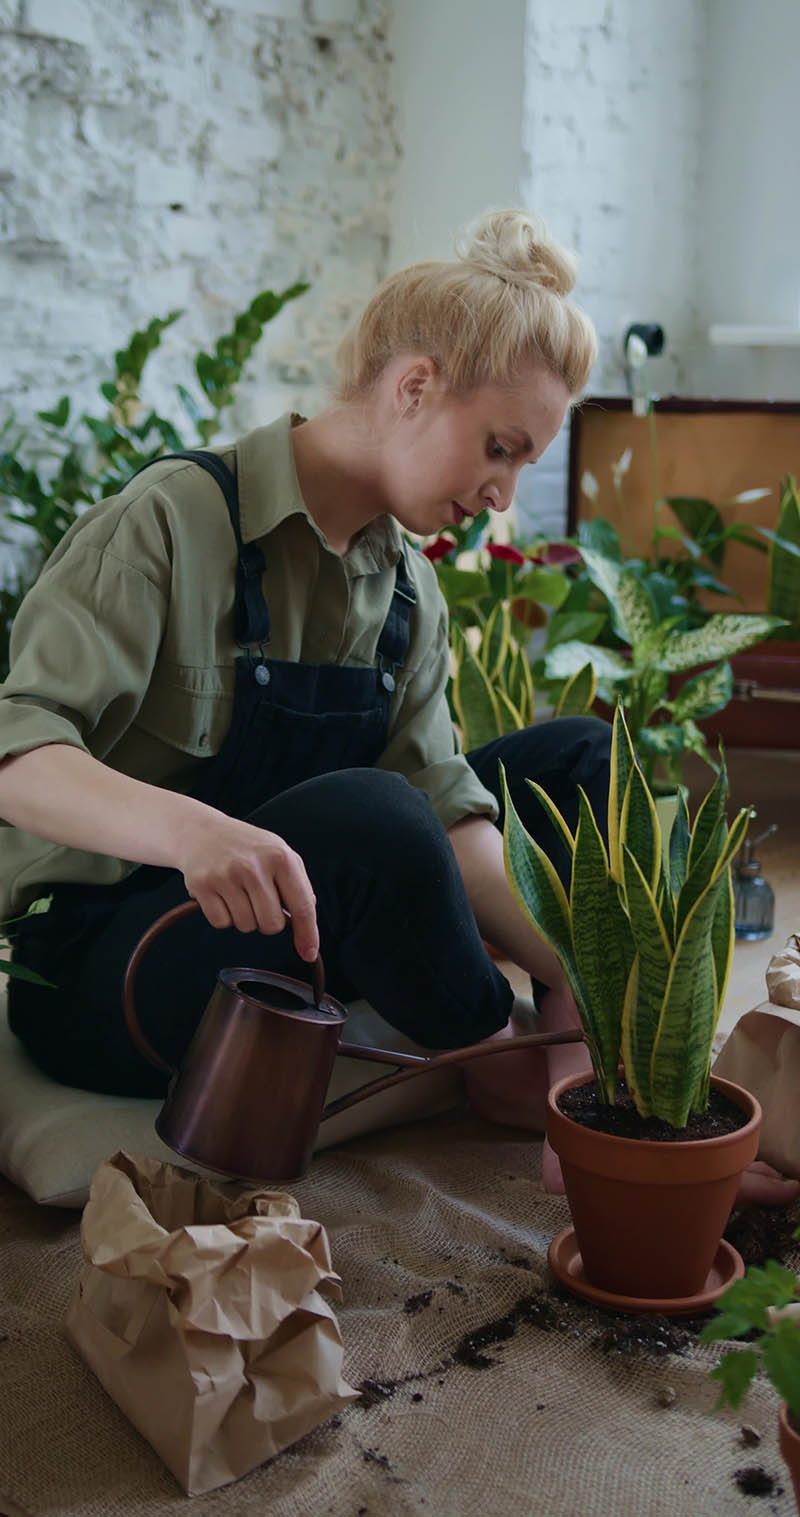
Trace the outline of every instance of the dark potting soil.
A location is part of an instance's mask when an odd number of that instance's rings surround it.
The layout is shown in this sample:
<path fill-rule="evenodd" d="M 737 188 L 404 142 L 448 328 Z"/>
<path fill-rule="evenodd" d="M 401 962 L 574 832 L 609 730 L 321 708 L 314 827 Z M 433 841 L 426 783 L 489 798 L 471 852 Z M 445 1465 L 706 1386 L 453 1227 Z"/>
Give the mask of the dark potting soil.
<path fill-rule="evenodd" d="M 642 1118 L 637 1111 L 625 1081 L 621 1079 L 617 1084 L 614 1105 L 598 1101 L 595 1081 L 569 1088 L 559 1097 L 558 1104 L 560 1110 L 573 1121 L 594 1130 L 618 1137 L 668 1142 L 690 1141 L 717 1137 L 734 1132 L 746 1124 L 748 1118 L 741 1108 L 718 1091 L 712 1089 L 708 1110 L 700 1114 L 692 1114 L 685 1128 L 676 1128 L 659 1117 Z"/>
<path fill-rule="evenodd" d="M 744 1467 L 734 1472 L 734 1480 L 740 1491 L 747 1495 L 764 1496 L 781 1493 L 782 1489 L 774 1477 L 769 1475 L 762 1465 Z"/>
<path fill-rule="evenodd" d="M 798 1217 L 790 1218 L 782 1208 L 758 1206 L 751 1206 L 747 1210 L 733 1212 L 723 1236 L 740 1254 L 745 1265 L 763 1267 L 770 1258 L 789 1265 L 798 1246 L 794 1236 Z"/>

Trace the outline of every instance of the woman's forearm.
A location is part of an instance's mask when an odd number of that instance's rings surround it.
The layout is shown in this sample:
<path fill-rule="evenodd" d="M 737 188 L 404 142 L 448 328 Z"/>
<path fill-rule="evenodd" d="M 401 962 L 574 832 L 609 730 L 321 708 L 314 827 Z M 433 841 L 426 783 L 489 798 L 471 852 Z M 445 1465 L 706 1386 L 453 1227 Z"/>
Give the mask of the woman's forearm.
<path fill-rule="evenodd" d="M 502 835 L 486 817 L 471 816 L 455 824 L 448 832 L 478 925 L 483 937 L 513 962 L 547 985 L 561 988 L 564 984 L 564 974 L 556 955 L 532 928 L 520 910 L 507 881 L 504 864 Z"/>
<path fill-rule="evenodd" d="M 15 827 L 52 842 L 75 849 L 109 855 L 132 862 L 178 867 L 179 839 L 186 826 L 200 825 L 205 806 L 188 797 L 141 782 L 107 767 L 85 751 L 68 744 L 47 744 L 0 763 L 0 815 Z"/>

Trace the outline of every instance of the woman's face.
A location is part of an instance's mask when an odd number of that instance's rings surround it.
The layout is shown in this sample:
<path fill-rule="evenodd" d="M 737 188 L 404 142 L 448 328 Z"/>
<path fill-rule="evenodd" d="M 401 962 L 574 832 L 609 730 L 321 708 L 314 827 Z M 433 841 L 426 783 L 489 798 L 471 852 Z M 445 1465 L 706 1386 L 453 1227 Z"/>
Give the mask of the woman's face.
<path fill-rule="evenodd" d="M 485 509 L 504 511 L 510 506 L 522 466 L 535 462 L 554 439 L 564 420 L 570 398 L 565 382 L 541 365 L 512 388 L 486 386 L 458 398 L 447 391 L 431 359 L 419 359 L 397 368 L 394 378 L 394 423 L 384 435 L 381 475 L 388 509 L 405 529 L 426 536 L 457 525 Z"/>

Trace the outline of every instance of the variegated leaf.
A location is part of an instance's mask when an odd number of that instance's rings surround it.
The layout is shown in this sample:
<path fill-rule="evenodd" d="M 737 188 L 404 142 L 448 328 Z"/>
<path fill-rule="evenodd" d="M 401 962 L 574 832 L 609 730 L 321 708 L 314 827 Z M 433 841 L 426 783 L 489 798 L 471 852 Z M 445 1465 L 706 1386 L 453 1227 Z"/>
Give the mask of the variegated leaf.
<path fill-rule="evenodd" d="M 684 883 L 686 876 L 689 847 L 690 823 L 685 788 L 681 787 L 678 792 L 676 816 L 672 828 L 669 841 L 669 867 L 672 896 L 677 897 Z"/>
<path fill-rule="evenodd" d="M 548 680 L 566 680 L 580 671 L 587 662 L 591 664 L 598 679 L 627 682 L 632 676 L 632 666 L 622 655 L 612 650 L 574 640 L 559 643 L 549 650 L 545 657 L 545 675 Z"/>
<path fill-rule="evenodd" d="M 638 990 L 635 1002 L 626 1006 L 623 1030 L 623 1055 L 627 1082 L 640 1115 L 649 1116 L 652 1111 L 650 1064 L 669 972 L 672 946 L 664 927 L 652 890 L 630 849 L 624 848 L 625 887 L 631 932 L 639 963 Z"/>
<path fill-rule="evenodd" d="M 578 982 L 577 969 L 574 958 L 569 904 L 562 884 L 552 864 L 537 843 L 530 837 L 519 818 L 509 792 L 504 767 L 500 764 L 505 811 L 503 838 L 506 873 L 510 887 L 523 913 L 535 929 L 550 945 L 560 960 L 574 989 Z"/>
<path fill-rule="evenodd" d="M 525 725 L 522 715 L 501 686 L 496 686 L 496 693 L 499 705 L 502 724 L 502 735 L 522 729 Z"/>
<path fill-rule="evenodd" d="M 620 849 L 628 847 L 637 859 L 652 891 L 656 891 L 662 869 L 662 842 L 660 826 L 654 802 L 640 769 L 636 766 L 630 771 L 620 819 Z"/>
<path fill-rule="evenodd" d="M 733 689 L 733 676 L 730 663 L 724 662 L 711 669 L 700 673 L 683 685 L 671 707 L 672 719 L 679 724 L 689 717 L 700 720 L 724 708 L 730 700 Z"/>
<path fill-rule="evenodd" d="M 480 662 L 485 670 L 490 684 L 496 685 L 499 675 L 505 664 L 509 650 L 510 638 L 510 614 L 506 605 L 499 601 L 489 614 L 481 642 L 480 655 Z"/>
<path fill-rule="evenodd" d="M 571 831 L 561 812 L 543 788 L 536 782 L 529 779 L 527 784 L 537 797 L 554 829 L 561 838 L 571 858 L 574 852 L 575 840 Z"/>
<path fill-rule="evenodd" d="M 622 859 L 620 843 L 620 821 L 630 773 L 637 763 L 621 704 L 617 704 L 612 730 L 608 816 L 609 858 L 611 872 L 618 882 L 622 881 Z"/>
<path fill-rule="evenodd" d="M 607 1100 L 613 1102 L 620 1048 L 622 1010 L 633 951 L 629 923 L 619 901 L 616 884 L 609 874 L 605 847 L 585 793 L 579 792 L 579 815 L 573 860 L 570 905 L 575 960 L 587 999 L 585 1010 L 603 1071 L 603 1087 Z"/>
<path fill-rule="evenodd" d="M 716 613 L 701 628 L 671 634 L 658 657 L 658 665 L 662 670 L 677 672 L 733 655 L 768 637 L 781 623 L 780 618 L 744 613 Z"/>
<path fill-rule="evenodd" d="M 596 697 L 597 685 L 596 677 L 591 663 L 587 662 L 578 672 L 567 681 L 555 710 L 556 717 L 582 715 L 590 709 Z"/>
<path fill-rule="evenodd" d="M 628 566 L 623 569 L 618 579 L 615 609 L 619 623 L 623 629 L 627 640 L 633 648 L 653 630 L 657 622 L 655 606 L 646 586 L 639 577 L 635 569 Z"/>
<path fill-rule="evenodd" d="M 462 736 L 464 749 L 468 751 L 495 739 L 502 733 L 502 724 L 498 700 L 482 665 L 475 657 L 469 645 L 462 635 L 458 646 L 457 667 L 452 686 L 452 698 Z"/>
<path fill-rule="evenodd" d="M 699 856 L 703 853 L 720 817 L 724 815 L 728 793 L 727 774 L 723 766 L 719 771 L 712 787 L 707 793 L 699 807 L 691 833 L 688 854 L 687 869 L 691 870 Z"/>
<path fill-rule="evenodd" d="M 693 1098 L 704 1073 L 713 1036 L 716 1001 L 716 982 L 710 930 L 717 902 L 717 893 L 715 888 L 708 891 L 694 905 L 679 936 L 672 959 L 651 1060 L 651 1092 L 653 1113 L 677 1128 L 685 1127 Z"/>

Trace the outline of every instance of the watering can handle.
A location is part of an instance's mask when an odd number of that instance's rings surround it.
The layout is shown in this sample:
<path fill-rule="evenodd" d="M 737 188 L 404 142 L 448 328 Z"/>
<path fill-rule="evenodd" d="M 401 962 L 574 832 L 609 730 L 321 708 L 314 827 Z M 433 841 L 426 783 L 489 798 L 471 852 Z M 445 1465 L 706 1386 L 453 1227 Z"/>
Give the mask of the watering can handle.
<path fill-rule="evenodd" d="M 488 1044 L 480 1043 L 430 1056 L 416 1055 L 340 1042 L 338 1052 L 344 1056 L 393 1064 L 396 1073 L 378 1079 L 330 1103 L 324 1109 L 323 1118 L 332 1116 L 382 1089 L 418 1076 L 427 1070 L 529 1047 L 541 1047 L 585 1041 L 582 1028 L 570 1028 L 558 1032 L 523 1034 L 505 1041 Z M 126 968 L 123 986 L 124 1017 L 131 1039 L 141 1054 L 160 1071 L 173 1076 L 178 1072 L 159 1055 L 144 1035 L 135 1009 L 134 983 L 142 959 L 154 941 L 170 926 L 201 909 L 196 901 L 191 899 L 167 911 L 148 928 L 132 952 Z M 312 967 L 312 986 L 317 1006 L 324 993 L 324 968 L 319 955 Z"/>
<path fill-rule="evenodd" d="M 197 901 L 189 899 L 166 912 L 147 929 L 132 952 L 126 967 L 123 985 L 123 1001 L 125 1022 L 133 1043 L 144 1057 L 159 1070 L 173 1077 L 177 1072 L 152 1046 L 142 1030 L 136 1010 L 134 994 L 134 984 L 142 959 L 153 943 L 168 927 L 201 909 Z M 311 967 L 312 987 L 315 1005 L 319 1006 L 325 987 L 324 966 L 320 955 Z"/>

